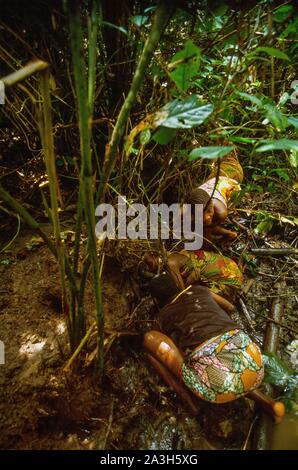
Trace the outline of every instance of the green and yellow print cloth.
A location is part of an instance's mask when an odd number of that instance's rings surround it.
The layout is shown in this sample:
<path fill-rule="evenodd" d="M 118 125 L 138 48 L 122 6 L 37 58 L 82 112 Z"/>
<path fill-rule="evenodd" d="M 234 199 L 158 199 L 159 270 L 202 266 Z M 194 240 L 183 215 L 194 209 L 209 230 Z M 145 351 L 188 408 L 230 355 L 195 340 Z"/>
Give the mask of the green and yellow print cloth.
<path fill-rule="evenodd" d="M 220 167 L 219 176 L 226 177 L 235 180 L 240 184 L 243 180 L 243 171 L 242 167 L 239 162 L 235 149 L 232 153 L 223 157 L 220 162 Z M 215 161 L 211 166 L 211 172 L 208 178 L 217 177 L 217 164 Z"/>
<path fill-rule="evenodd" d="M 187 356 L 182 366 L 182 379 L 184 383 L 194 394 L 207 401 L 215 403 L 223 403 L 235 400 L 258 387 L 263 380 L 264 372 L 261 353 L 257 345 L 253 343 L 249 337 L 244 331 L 236 329 L 225 333 L 209 340 L 204 343 Z"/>
<path fill-rule="evenodd" d="M 231 294 L 230 289 L 241 289 L 243 282 L 243 275 L 240 269 L 233 260 L 217 253 L 201 250 L 187 253 L 188 259 L 184 267 L 183 276 L 187 284 L 191 284 L 197 281 L 200 281 L 207 285 L 213 293 Z"/>

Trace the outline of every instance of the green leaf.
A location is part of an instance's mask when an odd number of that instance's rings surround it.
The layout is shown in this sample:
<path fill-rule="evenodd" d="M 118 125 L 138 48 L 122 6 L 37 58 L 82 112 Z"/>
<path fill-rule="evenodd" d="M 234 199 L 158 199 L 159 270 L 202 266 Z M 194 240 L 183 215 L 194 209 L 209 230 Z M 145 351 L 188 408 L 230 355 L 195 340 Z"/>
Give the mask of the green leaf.
<path fill-rule="evenodd" d="M 298 167 L 298 151 L 294 151 L 292 150 L 289 156 L 289 162 L 291 166 L 291 167 L 296 168 Z"/>
<path fill-rule="evenodd" d="M 256 226 L 255 231 L 256 234 L 262 234 L 270 232 L 273 226 L 273 220 L 268 218 L 268 219 L 265 220 L 261 222 Z"/>
<path fill-rule="evenodd" d="M 107 21 L 102 21 L 101 24 L 117 30 L 121 32 L 127 36 L 128 34 L 127 30 L 123 27 L 122 26 L 118 26 L 114 24 Z"/>
<path fill-rule="evenodd" d="M 251 102 L 259 107 L 262 107 L 263 105 L 262 101 L 258 98 L 254 96 L 244 92 L 237 92 L 237 94 L 246 100 L 251 101 Z"/>
<path fill-rule="evenodd" d="M 253 256 L 250 254 L 246 252 L 242 252 L 241 256 L 250 272 L 252 275 L 252 276 L 256 277 L 257 276 L 257 272 L 256 267 L 257 269 L 257 264 Z"/>
<path fill-rule="evenodd" d="M 149 17 L 145 15 L 135 15 L 130 18 L 133 23 L 137 26 L 140 27 L 144 25 L 148 22 Z"/>
<path fill-rule="evenodd" d="M 257 217 L 258 221 L 259 219 L 260 221 L 254 230 L 256 234 L 260 234 L 267 233 L 271 230 L 273 226 L 274 220 L 268 213 L 264 212 L 260 212 Z"/>
<path fill-rule="evenodd" d="M 283 115 L 283 113 L 278 109 L 274 106 L 270 104 L 266 104 L 265 103 L 264 108 L 266 111 L 266 117 L 277 129 L 282 130 L 286 129 L 289 125 L 289 123 L 287 117 Z"/>
<path fill-rule="evenodd" d="M 274 182 L 272 181 L 271 180 L 268 184 L 267 188 L 270 193 L 275 193 L 276 191 L 276 186 Z"/>
<path fill-rule="evenodd" d="M 298 24 L 298 16 L 296 16 L 292 22 L 291 21 L 282 33 L 281 32 L 280 38 L 282 39 L 287 37 L 290 35 L 291 35 L 295 36 L 295 40 L 296 39 Z"/>
<path fill-rule="evenodd" d="M 295 375 L 289 366 L 286 364 L 278 357 L 274 354 L 262 354 L 262 356 L 265 368 L 265 382 L 269 383 L 278 387 L 286 387 L 292 380 Z M 297 387 L 297 381 L 296 384 Z"/>
<path fill-rule="evenodd" d="M 169 74 L 179 89 L 186 91 L 191 85 L 191 79 L 198 73 L 200 61 L 201 53 L 200 48 L 194 45 L 192 41 L 188 40 L 185 44 L 184 49 L 175 54 L 172 59 L 168 67 L 171 71 L 174 67 L 175 69 Z"/>
<path fill-rule="evenodd" d="M 296 128 L 298 128 L 298 119 L 293 117 L 288 117 L 287 119 L 289 123 L 290 124 L 294 126 Z"/>
<path fill-rule="evenodd" d="M 10 264 L 10 260 L 8 259 L 2 259 L 0 262 L 0 264 L 6 266 Z"/>
<path fill-rule="evenodd" d="M 278 175 L 279 177 L 285 181 L 289 181 L 290 178 L 288 174 L 286 169 L 280 168 L 275 168 L 270 171 L 269 174 L 274 174 L 274 173 Z"/>
<path fill-rule="evenodd" d="M 144 9 L 144 13 L 147 13 L 152 12 L 156 10 L 156 6 L 150 6 L 152 7 L 148 7 Z"/>
<path fill-rule="evenodd" d="M 264 145 L 262 145 L 256 149 L 256 152 L 264 152 L 274 150 L 291 150 L 298 151 L 298 140 L 282 139 L 278 140 L 266 141 L 264 141 Z"/>
<path fill-rule="evenodd" d="M 202 106 L 198 104 L 198 96 L 194 94 L 183 101 L 177 99 L 168 103 L 159 111 L 155 115 L 154 123 L 156 127 L 161 126 L 177 129 L 182 128 L 192 128 L 205 122 L 213 111 L 213 106 L 209 104 Z"/>
<path fill-rule="evenodd" d="M 276 10 L 274 11 L 273 16 L 274 21 L 281 23 L 282 22 L 286 20 L 286 19 L 293 10 L 295 8 L 291 5 L 283 5 Z"/>
<path fill-rule="evenodd" d="M 233 136 L 229 136 L 229 140 L 232 142 L 246 143 L 250 143 L 252 144 L 256 143 L 257 140 L 253 138 L 249 138 Z"/>
<path fill-rule="evenodd" d="M 294 217 L 290 219 L 287 217 L 279 215 L 279 219 L 281 222 L 288 223 L 293 226 L 298 225 L 298 218 L 296 218 Z"/>
<path fill-rule="evenodd" d="M 163 145 L 167 145 L 175 136 L 177 132 L 175 129 L 167 128 L 162 126 L 154 133 L 153 138 L 153 140 L 159 144 Z"/>
<path fill-rule="evenodd" d="M 151 137 L 151 132 L 149 128 L 145 129 L 140 133 L 140 143 L 143 145 L 145 145 L 150 141 Z"/>
<path fill-rule="evenodd" d="M 234 148 L 233 146 L 210 146 L 206 147 L 202 147 L 194 149 L 190 152 L 189 157 L 189 161 L 191 161 L 195 160 L 199 158 L 208 159 L 220 158 L 230 153 Z"/>
<path fill-rule="evenodd" d="M 258 52 L 264 52 L 271 56 L 271 57 L 275 57 L 280 59 L 290 61 L 290 58 L 283 52 L 278 49 L 270 47 L 258 47 L 253 51 L 253 55 Z"/>
<path fill-rule="evenodd" d="M 216 16 L 220 17 L 224 16 L 228 9 L 229 8 L 227 4 L 223 3 L 216 8 L 215 8 L 213 13 L 215 17 Z"/>

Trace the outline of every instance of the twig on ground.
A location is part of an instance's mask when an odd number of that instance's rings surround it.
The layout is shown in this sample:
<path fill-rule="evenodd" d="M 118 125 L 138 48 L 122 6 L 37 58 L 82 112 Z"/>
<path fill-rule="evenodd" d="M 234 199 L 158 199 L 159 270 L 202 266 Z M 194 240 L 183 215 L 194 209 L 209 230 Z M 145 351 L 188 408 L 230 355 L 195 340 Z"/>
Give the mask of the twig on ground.
<path fill-rule="evenodd" d="M 254 326 L 253 321 L 244 302 L 240 297 L 239 299 L 239 303 L 241 310 L 243 313 L 248 324 L 250 328 L 254 331 Z"/>
<path fill-rule="evenodd" d="M 298 254 L 298 250 L 294 248 L 251 248 L 251 252 L 254 254 L 262 256 L 268 256 L 283 255 L 283 256 L 291 254 Z"/>

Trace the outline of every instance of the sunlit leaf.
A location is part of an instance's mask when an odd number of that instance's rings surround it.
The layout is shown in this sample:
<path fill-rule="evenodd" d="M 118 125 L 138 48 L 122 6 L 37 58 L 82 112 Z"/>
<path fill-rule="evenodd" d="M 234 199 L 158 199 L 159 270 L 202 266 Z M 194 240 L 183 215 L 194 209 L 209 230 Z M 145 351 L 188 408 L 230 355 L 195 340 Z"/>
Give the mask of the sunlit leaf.
<path fill-rule="evenodd" d="M 145 129 L 140 133 L 140 143 L 143 145 L 145 145 L 150 141 L 151 137 L 151 132 L 149 128 Z"/>
<path fill-rule="evenodd" d="M 229 140 L 232 142 L 247 143 L 255 144 L 254 143 L 258 140 L 251 138 L 240 137 L 234 136 L 229 136 Z"/>
<path fill-rule="evenodd" d="M 152 12 L 156 10 L 156 6 L 150 6 L 152 7 L 148 7 L 144 9 L 144 12 L 147 13 Z"/>
<path fill-rule="evenodd" d="M 258 212 L 257 219 L 260 221 L 254 230 L 256 234 L 263 234 L 267 233 L 271 230 L 273 226 L 274 220 L 270 214 L 266 212 L 260 212 L 259 214 Z"/>
<path fill-rule="evenodd" d="M 274 150 L 291 150 L 298 151 L 298 140 L 282 139 L 279 140 L 265 141 L 264 145 L 262 145 L 256 149 L 256 152 L 264 152 Z"/>
<path fill-rule="evenodd" d="M 0 264 L 6 266 L 10 264 L 10 260 L 8 259 L 2 259 L 0 262 Z"/>
<path fill-rule="evenodd" d="M 137 26 L 140 27 L 144 25 L 148 22 L 149 17 L 145 15 L 135 15 L 130 18 L 133 23 Z"/>
<path fill-rule="evenodd" d="M 257 97 L 244 92 L 238 92 L 236 93 L 244 99 L 250 101 L 254 104 L 258 106 L 258 107 L 262 107 L 263 105 L 262 101 L 258 98 Z"/>
<path fill-rule="evenodd" d="M 287 364 L 275 355 L 271 353 L 272 354 L 263 354 L 262 356 L 265 369 L 265 375 L 264 380 L 268 383 L 282 388 L 288 398 L 292 398 L 297 399 L 298 389 L 298 374 L 294 372 Z"/>
<path fill-rule="evenodd" d="M 153 136 L 153 140 L 158 143 L 162 145 L 167 145 L 175 136 L 177 131 L 174 129 L 161 126 L 154 134 Z"/>
<path fill-rule="evenodd" d="M 291 166 L 291 167 L 296 168 L 298 167 L 298 151 L 291 151 L 291 152 L 289 156 L 289 162 Z"/>
<path fill-rule="evenodd" d="M 298 219 L 296 218 L 289 219 L 288 217 L 280 216 L 279 219 L 281 222 L 288 223 L 293 226 L 298 225 Z"/>
<path fill-rule="evenodd" d="M 271 47 L 257 47 L 253 53 L 254 54 L 258 52 L 264 52 L 271 56 L 271 57 L 275 57 L 280 59 L 290 61 L 290 58 L 283 52 L 278 49 Z"/>
<path fill-rule="evenodd" d="M 176 84 L 179 89 L 186 91 L 191 85 L 191 80 L 198 72 L 200 61 L 201 52 L 199 48 L 193 44 L 192 40 L 188 40 L 185 44 L 184 49 L 176 53 L 173 57 L 170 64 L 168 66 L 169 70 L 174 70 L 170 72 L 171 78 Z"/>
<path fill-rule="evenodd" d="M 160 111 L 155 114 L 154 122 L 156 127 L 161 126 L 177 129 L 182 128 L 191 128 L 201 124 L 207 120 L 207 119 L 213 111 L 213 106 L 209 104 L 203 106 L 199 104 L 197 95 L 194 94 L 183 101 L 177 99 L 166 104 Z"/>
<path fill-rule="evenodd" d="M 192 161 L 198 159 L 198 158 L 209 159 L 219 158 L 224 156 L 230 153 L 234 148 L 233 146 L 210 146 L 208 147 L 202 147 L 194 149 L 190 152 L 189 157 L 189 161 Z"/>
<path fill-rule="evenodd" d="M 286 92 L 282 94 L 279 100 L 278 105 L 280 106 L 284 106 L 290 98 L 290 96 L 288 92 Z"/>
<path fill-rule="evenodd" d="M 290 125 L 288 120 L 286 116 L 284 116 L 282 112 L 274 106 L 270 104 L 266 104 L 265 103 L 264 108 L 266 111 L 266 118 L 278 129 L 283 130 L 287 128 Z"/>
<path fill-rule="evenodd" d="M 298 128 L 298 119 L 293 117 L 288 117 L 287 119 L 289 123 L 295 127 L 296 128 Z"/>
<path fill-rule="evenodd" d="M 102 25 L 108 26 L 109 27 L 113 29 L 115 29 L 121 32 L 126 35 L 128 35 L 128 33 L 127 31 L 124 27 L 116 25 L 107 21 L 102 21 Z"/>

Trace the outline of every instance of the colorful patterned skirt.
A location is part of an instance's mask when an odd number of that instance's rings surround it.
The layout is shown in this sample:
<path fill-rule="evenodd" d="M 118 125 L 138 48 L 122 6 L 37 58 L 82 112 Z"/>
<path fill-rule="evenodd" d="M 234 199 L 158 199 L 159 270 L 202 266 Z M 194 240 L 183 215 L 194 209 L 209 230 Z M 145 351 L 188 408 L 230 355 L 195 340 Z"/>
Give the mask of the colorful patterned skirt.
<path fill-rule="evenodd" d="M 235 150 L 233 153 L 223 157 L 220 161 L 220 169 L 219 176 L 227 177 L 237 181 L 239 183 L 243 182 L 243 176 L 244 178 L 242 166 L 240 164 Z M 217 162 L 211 164 L 211 173 L 207 178 L 210 179 L 217 176 Z"/>
<path fill-rule="evenodd" d="M 225 403 L 236 399 L 257 388 L 263 380 L 264 372 L 261 353 L 257 345 L 253 343 L 247 334 L 241 330 L 235 329 L 213 338 L 203 343 L 187 356 L 182 366 L 182 379 L 184 383 L 194 394 L 207 401 L 215 403 Z"/>
<path fill-rule="evenodd" d="M 193 282 L 200 281 L 208 287 L 215 293 L 231 296 L 231 290 L 241 288 L 243 284 L 243 275 L 240 269 L 235 262 L 231 259 L 222 255 L 209 251 L 199 250 L 192 252 L 187 252 L 188 259 L 184 268 L 183 276 L 187 284 L 192 284 Z"/>

